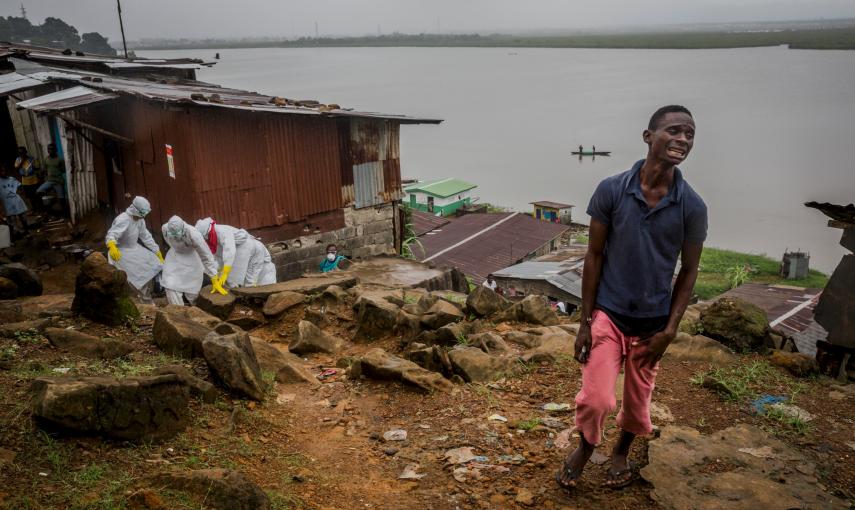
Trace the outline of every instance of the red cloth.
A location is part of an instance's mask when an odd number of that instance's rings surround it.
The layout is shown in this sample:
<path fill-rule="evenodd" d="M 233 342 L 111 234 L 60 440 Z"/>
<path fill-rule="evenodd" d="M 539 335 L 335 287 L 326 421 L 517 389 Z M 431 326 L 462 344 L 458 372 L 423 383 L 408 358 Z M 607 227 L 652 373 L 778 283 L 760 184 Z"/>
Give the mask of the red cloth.
<path fill-rule="evenodd" d="M 218 240 L 216 230 L 215 231 L 216 221 L 212 220 L 209 232 L 206 240 L 209 248 L 212 254 L 216 253 L 218 245 Z"/>

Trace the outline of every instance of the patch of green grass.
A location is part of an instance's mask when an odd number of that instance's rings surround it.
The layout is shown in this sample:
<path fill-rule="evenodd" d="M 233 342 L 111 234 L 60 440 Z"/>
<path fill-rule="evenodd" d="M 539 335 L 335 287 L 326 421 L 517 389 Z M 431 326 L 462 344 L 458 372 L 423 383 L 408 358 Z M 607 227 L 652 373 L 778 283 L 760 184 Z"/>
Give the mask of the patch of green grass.
<path fill-rule="evenodd" d="M 267 491 L 268 498 L 269 498 L 272 510 L 286 510 L 306 508 L 305 502 L 298 497 L 292 494 L 284 494 L 278 491 Z"/>
<path fill-rule="evenodd" d="M 477 395 L 485 400 L 489 408 L 498 407 L 498 401 L 493 394 L 492 390 L 485 384 L 482 383 L 472 384 L 472 389 L 475 393 Z"/>
<path fill-rule="evenodd" d="M 693 291 L 702 299 L 712 299 L 731 288 L 732 283 L 743 283 L 749 278 L 753 283 L 772 284 L 780 284 L 808 288 L 823 288 L 827 282 L 828 276 L 819 271 L 811 270 L 807 278 L 795 280 L 788 280 L 778 275 L 780 261 L 770 258 L 765 255 L 750 254 L 715 248 L 704 248 L 701 258 L 698 278 Z M 740 275 L 735 275 L 733 270 L 740 267 Z"/>
<path fill-rule="evenodd" d="M 98 464 L 92 464 L 76 472 L 72 475 L 72 479 L 76 485 L 88 487 L 93 485 L 102 479 L 108 470 L 104 465 Z"/>
<path fill-rule="evenodd" d="M 467 338 L 465 334 L 461 333 L 459 333 L 456 339 L 457 343 L 457 345 L 464 346 L 468 346 L 469 344 L 468 338 Z"/>
<path fill-rule="evenodd" d="M 405 289 L 403 293 L 403 300 L 405 304 L 416 304 L 420 301 L 421 297 L 419 294 L 408 294 Z"/>
<path fill-rule="evenodd" d="M 525 431 L 529 431 L 535 428 L 542 423 L 540 418 L 534 417 L 527 420 L 521 421 L 516 424 L 516 428 Z"/>
<path fill-rule="evenodd" d="M 37 330 L 33 329 L 27 329 L 29 330 L 16 331 L 14 334 L 15 340 L 20 343 L 28 343 L 35 344 L 40 343 L 44 340 L 44 336 Z"/>
<path fill-rule="evenodd" d="M 589 238 L 587 235 L 583 234 L 578 234 L 580 235 L 575 236 L 575 243 L 577 244 L 581 244 L 585 245 L 589 244 Z"/>

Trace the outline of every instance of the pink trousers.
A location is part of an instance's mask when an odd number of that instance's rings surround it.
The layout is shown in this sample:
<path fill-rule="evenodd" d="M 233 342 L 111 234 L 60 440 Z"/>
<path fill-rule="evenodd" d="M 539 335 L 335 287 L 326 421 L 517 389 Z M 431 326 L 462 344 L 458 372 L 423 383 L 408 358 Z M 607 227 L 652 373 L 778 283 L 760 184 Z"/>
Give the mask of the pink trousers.
<path fill-rule="evenodd" d="M 632 343 L 639 338 L 624 335 L 604 312 L 598 310 L 593 313 L 591 328 L 592 346 L 587 363 L 582 365 L 582 386 L 575 398 L 576 408 L 575 422 L 577 429 L 590 444 L 597 445 L 602 441 L 604 423 L 607 417 L 616 407 L 615 387 L 620 370 L 624 367 L 624 387 L 621 409 L 617 416 L 617 424 L 623 430 L 638 435 L 644 435 L 652 432 L 649 410 L 658 364 L 654 367 L 639 367 L 639 361 L 632 359 L 634 353 L 647 347 L 643 345 L 632 347 Z"/>

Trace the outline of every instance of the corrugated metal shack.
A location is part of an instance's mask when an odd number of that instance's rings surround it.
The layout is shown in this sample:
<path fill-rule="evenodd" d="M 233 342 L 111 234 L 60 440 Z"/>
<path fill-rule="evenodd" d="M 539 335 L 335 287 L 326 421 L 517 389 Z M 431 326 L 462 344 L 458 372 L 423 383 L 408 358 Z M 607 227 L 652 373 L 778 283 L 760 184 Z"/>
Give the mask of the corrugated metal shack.
<path fill-rule="evenodd" d="M 323 256 L 322 249 L 310 245 L 364 238 L 350 247 L 356 256 L 392 252 L 398 238 L 396 203 L 401 197 L 399 138 L 401 124 L 438 124 L 440 120 L 356 111 L 309 100 L 293 100 L 157 74 L 144 79 L 126 76 L 128 69 L 175 69 L 183 72 L 202 63 L 166 62 L 156 64 L 115 62 L 85 62 L 85 69 L 58 67 L 55 55 L 47 67 L 43 55 L 16 51 L 8 57 L 16 71 L 0 77 L 0 95 L 6 95 L 11 121 L 24 145 L 46 145 L 49 140 L 57 140 L 70 166 L 68 184 L 75 219 L 101 206 L 115 213 L 124 209 L 135 194 L 147 196 L 153 204 L 150 226 L 159 226 L 175 213 L 190 221 L 210 215 L 219 222 L 244 227 L 268 242 L 300 240 L 281 244 L 281 251 L 293 250 L 280 264 Z M 379 221 L 366 240 L 360 226 Z M 113 74 L 90 71 L 92 65 L 107 66 Z M 373 215 L 358 212 L 364 208 L 386 209 Z"/>

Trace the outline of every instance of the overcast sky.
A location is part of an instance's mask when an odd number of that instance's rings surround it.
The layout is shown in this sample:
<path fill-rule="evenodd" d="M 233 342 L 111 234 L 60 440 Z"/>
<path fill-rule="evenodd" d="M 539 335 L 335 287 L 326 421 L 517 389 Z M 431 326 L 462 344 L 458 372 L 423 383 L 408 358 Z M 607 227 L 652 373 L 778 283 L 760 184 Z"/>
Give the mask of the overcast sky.
<path fill-rule="evenodd" d="M 271 36 L 278 37 L 312 36 L 316 21 L 321 35 L 355 35 L 397 31 L 409 33 L 431 32 L 470 32 L 513 31 L 547 29 L 581 29 L 683 23 L 759 21 L 855 17 L 855 0 L 416 0 L 122 0 L 126 38 L 222 38 Z M 119 37 L 115 0 L 23 0 L 30 20 L 39 24 L 47 16 L 59 17 L 77 27 L 80 32 L 97 31 L 116 41 Z M 0 0 L 0 16 L 20 15 L 20 0 Z"/>

